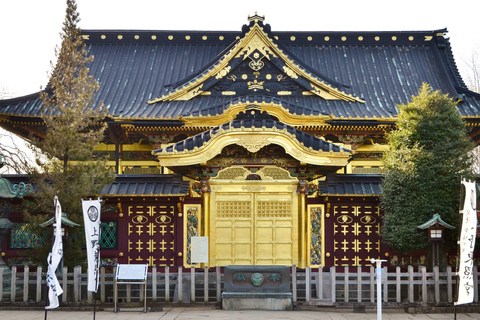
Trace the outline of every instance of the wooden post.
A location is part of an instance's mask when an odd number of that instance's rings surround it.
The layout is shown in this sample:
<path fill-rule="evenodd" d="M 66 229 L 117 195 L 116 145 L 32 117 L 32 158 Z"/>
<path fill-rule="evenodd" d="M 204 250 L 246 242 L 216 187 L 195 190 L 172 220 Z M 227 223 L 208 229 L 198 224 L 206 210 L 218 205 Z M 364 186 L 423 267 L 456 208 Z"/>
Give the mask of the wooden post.
<path fill-rule="evenodd" d="M 447 300 L 450 304 L 451 303 L 453 302 L 453 298 L 452 277 L 456 276 L 453 274 L 452 273 L 451 266 L 448 266 L 447 269 Z"/>
<path fill-rule="evenodd" d="M 371 266 L 370 269 L 370 301 L 371 303 L 375 303 L 375 273 L 374 266 Z"/>
<path fill-rule="evenodd" d="M 422 303 L 425 304 L 426 304 L 428 300 L 427 293 L 427 281 L 426 268 L 425 266 L 421 266 L 422 282 Z"/>
<path fill-rule="evenodd" d="M 347 266 L 348 267 L 344 267 L 344 300 L 345 302 L 349 302 L 349 267 Z"/>
<path fill-rule="evenodd" d="M 410 303 L 413 303 L 414 301 L 414 274 L 413 266 L 408 265 L 409 282 L 408 297 Z"/>
<path fill-rule="evenodd" d="M 13 266 L 11 272 L 11 295 L 10 300 L 11 302 L 15 302 L 16 289 L 16 285 L 17 267 L 15 266 Z"/>
<path fill-rule="evenodd" d="M 169 266 L 166 266 L 165 269 L 165 302 L 169 302 L 170 300 L 170 292 L 169 275 Z"/>
<path fill-rule="evenodd" d="M 433 270 L 434 274 L 434 284 L 435 298 L 435 302 L 440 302 L 440 291 L 439 274 L 439 267 L 437 266 L 435 266 Z"/>
<path fill-rule="evenodd" d="M 74 267 L 74 302 L 76 302 L 80 301 L 79 298 L 79 277 L 78 268 L 80 267 L 76 266 L 78 267 Z"/>
<path fill-rule="evenodd" d="M 384 278 L 383 285 L 383 299 L 385 303 L 388 303 L 388 268 L 385 266 L 383 269 Z"/>
<path fill-rule="evenodd" d="M 292 268 L 292 295 L 293 303 L 295 304 L 297 301 L 297 278 L 296 269 L 296 265 L 293 265 Z"/>
<path fill-rule="evenodd" d="M 310 284 L 311 277 L 310 272 L 310 268 L 308 265 L 305 269 L 305 290 L 306 290 L 305 294 L 307 305 L 311 300 L 311 282 Z"/>
<path fill-rule="evenodd" d="M 131 284 L 129 283 L 127 284 L 126 285 L 126 302 L 129 303 L 131 302 Z"/>
<path fill-rule="evenodd" d="M 157 301 L 157 267 L 153 265 L 151 273 L 152 292 L 152 301 L 155 302 Z"/>
<path fill-rule="evenodd" d="M 67 280 L 68 278 L 67 273 L 68 269 L 67 267 L 63 267 L 62 270 L 62 288 L 64 291 L 62 294 L 62 301 L 63 303 L 67 303 L 68 301 L 68 293 Z"/>
<path fill-rule="evenodd" d="M 335 303 L 336 301 L 336 269 L 334 265 L 333 267 L 331 267 L 330 271 L 331 285 L 332 303 Z"/>
<path fill-rule="evenodd" d="M 319 299 L 323 299 L 323 268 L 321 265 L 318 270 L 318 279 L 317 294 L 317 298 Z"/>
<path fill-rule="evenodd" d="M 209 293 L 208 291 L 209 287 L 209 278 L 208 271 L 209 271 L 208 267 L 204 267 L 204 302 L 207 303 L 208 303 Z"/>
<path fill-rule="evenodd" d="M 114 267 L 113 270 L 113 282 L 114 300 L 114 312 L 118 312 L 117 306 L 118 302 L 118 286 L 116 276 L 116 267 Z"/>
<path fill-rule="evenodd" d="M 27 266 L 24 267 L 23 287 L 23 302 L 28 302 L 29 286 L 29 267 Z"/>
<path fill-rule="evenodd" d="M 3 268 L 0 268 L 0 303 L 2 302 L 3 294 L 3 285 L 4 281 L 3 276 Z"/>
<path fill-rule="evenodd" d="M 100 301 L 103 303 L 105 303 L 106 296 L 105 287 L 106 276 L 105 275 L 105 267 L 101 267 L 100 270 Z"/>
<path fill-rule="evenodd" d="M 400 266 L 397 266 L 396 269 L 396 301 L 397 303 L 401 303 L 401 279 Z"/>
<path fill-rule="evenodd" d="M 217 302 L 221 302 L 221 268 L 218 266 L 216 266 L 216 294 Z"/>
<path fill-rule="evenodd" d="M 36 301 L 38 304 L 41 300 L 42 288 L 42 267 L 40 266 L 38 267 L 37 267 L 36 286 Z M 2 292 L 1 291 L 3 286 L 0 282 L 0 293 Z M 3 294 L 1 294 L 0 295 L 0 300 L 2 295 Z"/>
<path fill-rule="evenodd" d="M 473 268 L 474 278 L 473 276 L 474 288 L 474 302 L 478 302 L 479 301 L 478 298 L 478 267 L 474 266 Z"/>
<path fill-rule="evenodd" d="M 178 302 L 183 302 L 183 275 L 182 268 L 180 265 L 178 268 L 177 284 L 178 290 Z"/>
<path fill-rule="evenodd" d="M 362 302 L 362 271 L 360 266 L 358 266 L 357 269 L 357 302 L 360 303 Z"/>
<path fill-rule="evenodd" d="M 190 269 L 191 279 L 191 286 L 190 291 L 191 289 L 190 296 L 190 300 L 191 302 L 195 302 L 195 268 L 193 265 Z"/>

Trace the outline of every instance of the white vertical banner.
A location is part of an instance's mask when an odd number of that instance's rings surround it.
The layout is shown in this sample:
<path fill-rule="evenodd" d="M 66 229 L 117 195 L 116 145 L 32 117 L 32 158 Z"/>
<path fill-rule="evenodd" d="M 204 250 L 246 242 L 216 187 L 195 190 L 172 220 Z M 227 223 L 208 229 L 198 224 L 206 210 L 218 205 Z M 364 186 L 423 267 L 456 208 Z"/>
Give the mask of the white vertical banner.
<path fill-rule="evenodd" d="M 47 278 L 47 284 L 49 288 L 48 293 L 49 302 L 49 306 L 46 306 L 45 309 L 53 309 L 59 307 L 59 301 L 58 296 L 62 294 L 63 290 L 60 285 L 55 273 L 58 266 L 63 256 L 63 247 L 61 227 L 61 206 L 58 200 L 58 196 L 55 196 L 54 201 L 55 208 L 54 227 L 54 237 L 55 237 L 52 249 L 47 258 L 48 265 Z"/>
<path fill-rule="evenodd" d="M 83 212 L 85 231 L 87 254 L 88 270 L 88 283 L 87 290 L 93 292 L 97 292 L 99 279 L 100 253 L 100 223 L 101 203 L 99 199 L 97 200 L 82 200 Z"/>
<path fill-rule="evenodd" d="M 469 303 L 473 303 L 474 293 L 473 268 L 474 259 L 473 254 L 475 245 L 477 225 L 476 198 L 476 186 L 475 182 L 466 181 L 465 179 L 462 179 L 462 183 L 465 187 L 465 199 L 463 211 L 463 216 L 462 227 L 460 237 L 459 271 L 458 301 L 454 303 L 457 305 Z"/>

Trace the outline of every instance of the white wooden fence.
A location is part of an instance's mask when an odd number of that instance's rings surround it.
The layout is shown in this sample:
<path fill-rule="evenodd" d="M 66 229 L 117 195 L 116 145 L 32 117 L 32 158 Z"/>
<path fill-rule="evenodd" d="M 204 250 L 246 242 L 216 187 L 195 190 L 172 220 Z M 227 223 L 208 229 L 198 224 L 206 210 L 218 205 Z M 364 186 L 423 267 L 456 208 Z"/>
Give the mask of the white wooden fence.
<path fill-rule="evenodd" d="M 359 303 L 367 304 L 376 302 L 376 283 L 374 268 L 349 267 L 339 268 L 332 267 L 327 270 L 319 268 L 299 270 L 293 266 L 291 276 L 291 285 L 294 303 L 316 305 L 337 305 Z M 213 269 L 184 269 L 180 267 L 165 268 L 163 272 L 158 272 L 156 267 L 152 267 L 148 275 L 147 298 L 148 302 L 171 303 L 179 302 L 190 303 L 214 303 L 221 300 L 223 275 L 219 266 Z M 408 272 L 401 272 L 399 267 L 393 272 L 389 272 L 385 266 L 382 277 L 382 299 L 384 303 L 452 303 L 455 298 L 456 276 L 449 267 L 446 272 L 439 272 L 437 267 L 433 272 L 427 272 L 426 267 L 413 268 L 408 266 Z M 22 272 L 17 272 L 17 268 L 13 267 L 10 273 L 0 269 L 0 303 L 39 303 L 44 302 L 46 290 L 45 274 L 40 267 L 33 273 L 26 266 Z M 93 302 L 93 293 L 87 291 L 87 275 L 82 273 L 81 267 L 77 267 L 70 273 L 66 267 L 57 276 L 64 290 L 60 298 L 63 304 L 88 304 Z M 104 303 L 111 303 L 113 298 L 113 275 L 116 273 L 101 267 L 100 284 L 96 300 Z M 128 285 L 119 295 L 120 303 L 143 302 L 143 295 L 139 295 L 139 290 L 133 285 Z M 474 267 L 474 300 L 478 303 L 478 268 Z"/>

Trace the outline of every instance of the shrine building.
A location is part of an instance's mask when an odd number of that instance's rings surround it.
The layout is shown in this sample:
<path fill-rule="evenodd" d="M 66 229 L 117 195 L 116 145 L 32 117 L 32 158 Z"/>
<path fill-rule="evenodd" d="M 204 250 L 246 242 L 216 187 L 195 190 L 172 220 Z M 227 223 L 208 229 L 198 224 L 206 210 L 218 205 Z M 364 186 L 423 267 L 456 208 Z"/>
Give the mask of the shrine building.
<path fill-rule="evenodd" d="M 456 67 L 446 29 L 429 31 L 277 32 L 258 15 L 253 15 L 239 31 L 180 31 L 82 30 L 88 52 L 95 57 L 89 71 L 100 83 L 93 109 L 102 101 L 108 108 L 108 127 L 104 141 L 95 151 L 109 156 L 109 165 L 117 173 L 115 182 L 102 190 L 102 257 L 105 263 L 147 263 L 151 266 L 191 266 L 191 237 L 208 237 L 208 262 L 196 266 L 256 265 L 337 266 L 370 266 L 370 258 L 385 259 L 395 266 L 401 258 L 380 240 L 381 212 L 379 205 L 383 167 L 381 156 L 388 147 L 384 138 L 387 131 L 395 127 L 399 105 L 408 103 L 424 82 L 459 101 L 458 112 L 466 120 L 469 137 L 478 145 L 479 139 L 480 95 L 468 90 Z M 0 101 L 0 127 L 28 138 L 30 133 L 40 136 L 44 130 L 39 92 L 26 96 Z M 21 236 L 21 214 L 11 216 L 15 226 L 2 246 L 5 260 L 14 260 L 19 250 L 29 249 L 15 238 Z"/>

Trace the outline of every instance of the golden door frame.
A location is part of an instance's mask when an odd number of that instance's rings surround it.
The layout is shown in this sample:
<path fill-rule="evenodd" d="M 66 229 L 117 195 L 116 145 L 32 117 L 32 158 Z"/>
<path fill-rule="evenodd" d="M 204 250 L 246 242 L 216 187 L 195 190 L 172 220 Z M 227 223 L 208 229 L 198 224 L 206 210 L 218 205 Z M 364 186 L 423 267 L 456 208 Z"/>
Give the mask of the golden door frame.
<path fill-rule="evenodd" d="M 286 170 L 274 167 L 266 167 L 256 172 L 263 180 L 246 180 L 251 171 L 240 166 L 235 166 L 222 170 L 216 178 L 210 179 L 209 216 L 205 218 L 209 223 L 208 233 L 209 239 L 209 266 L 239 265 L 299 265 L 301 255 L 299 241 L 299 204 L 297 190 L 298 182 L 297 178 L 292 178 Z"/>

